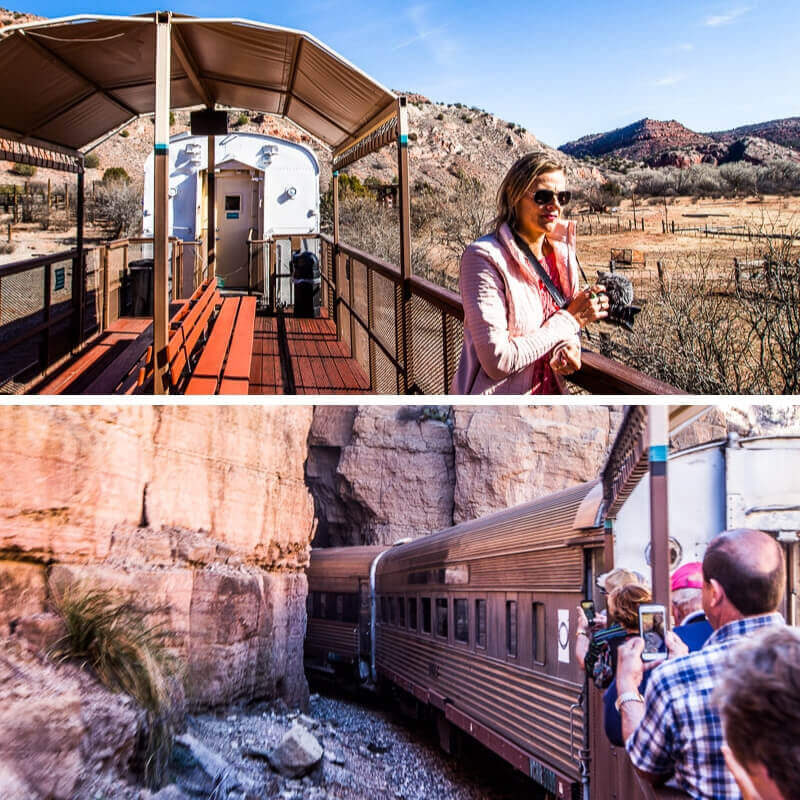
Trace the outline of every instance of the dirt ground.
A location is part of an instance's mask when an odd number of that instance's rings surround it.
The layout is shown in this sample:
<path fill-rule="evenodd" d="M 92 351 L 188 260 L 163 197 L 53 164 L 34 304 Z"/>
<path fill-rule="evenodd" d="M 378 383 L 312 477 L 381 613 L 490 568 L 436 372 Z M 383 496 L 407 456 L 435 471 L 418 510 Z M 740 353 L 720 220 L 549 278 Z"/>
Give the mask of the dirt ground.
<path fill-rule="evenodd" d="M 634 220 L 631 200 L 622 201 L 618 213 L 575 217 L 579 221 L 578 258 L 591 279 L 598 269 L 608 269 L 612 248 L 640 250 L 645 256 L 645 266 L 633 268 L 627 272 L 635 277 L 654 278 L 659 260 L 668 270 L 697 263 L 711 263 L 720 268 L 730 269 L 734 259 L 759 259 L 765 248 L 765 242 L 730 236 L 705 236 L 704 231 L 689 233 L 662 233 L 662 223 L 666 215 L 668 227 L 685 228 L 717 229 L 745 226 L 751 230 L 783 234 L 800 231 L 800 197 L 767 196 L 763 198 L 717 199 L 670 198 L 665 212 L 663 201 L 637 201 L 636 217 L 638 225 L 645 220 L 645 230 L 627 231 L 629 221 Z M 596 231 L 598 221 L 602 227 L 616 226 L 617 217 L 624 231 L 589 235 L 586 229 L 590 222 Z"/>

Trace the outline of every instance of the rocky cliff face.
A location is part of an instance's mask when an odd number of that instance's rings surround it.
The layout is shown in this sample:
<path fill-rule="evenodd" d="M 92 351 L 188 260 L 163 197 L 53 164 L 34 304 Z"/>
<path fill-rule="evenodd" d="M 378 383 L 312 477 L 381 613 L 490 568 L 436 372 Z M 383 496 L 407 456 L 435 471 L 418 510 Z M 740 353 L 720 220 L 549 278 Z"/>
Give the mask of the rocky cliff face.
<path fill-rule="evenodd" d="M 0 459 L 4 465 L 0 501 L 0 637 L 25 628 L 25 619 L 47 608 L 51 586 L 78 581 L 115 590 L 158 612 L 153 617 L 174 634 L 174 649 L 186 667 L 186 692 L 190 706 L 205 706 L 262 696 L 279 696 L 293 703 L 303 703 L 308 692 L 302 668 L 306 583 L 304 572 L 313 531 L 313 503 L 304 485 L 303 466 L 312 410 L 245 407 L 6 407 L 0 423 Z"/>
<path fill-rule="evenodd" d="M 317 407 L 309 443 L 307 475 L 319 518 L 319 533 L 314 545 L 338 545 L 383 543 L 419 536 L 597 477 L 620 419 L 619 409 L 603 407 L 437 407 L 421 406 L 391 407 L 374 406 L 354 408 Z"/>

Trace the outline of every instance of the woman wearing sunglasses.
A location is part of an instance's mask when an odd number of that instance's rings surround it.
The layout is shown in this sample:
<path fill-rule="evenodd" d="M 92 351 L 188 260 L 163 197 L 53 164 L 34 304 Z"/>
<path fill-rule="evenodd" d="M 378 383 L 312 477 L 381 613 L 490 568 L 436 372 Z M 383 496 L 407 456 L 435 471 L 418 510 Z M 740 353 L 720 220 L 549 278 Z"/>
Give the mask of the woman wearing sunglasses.
<path fill-rule="evenodd" d="M 563 168 L 543 152 L 533 152 L 519 159 L 510 169 L 498 190 L 498 214 L 493 223 L 494 232 L 469 245 L 461 259 L 460 290 L 464 311 L 464 335 L 461 359 L 450 390 L 456 394 L 546 394 L 563 393 L 560 377 L 581 368 L 579 333 L 584 326 L 608 315 L 608 298 L 599 284 L 579 292 L 575 242 L 575 225 L 560 219 L 562 209 L 570 200 Z"/>

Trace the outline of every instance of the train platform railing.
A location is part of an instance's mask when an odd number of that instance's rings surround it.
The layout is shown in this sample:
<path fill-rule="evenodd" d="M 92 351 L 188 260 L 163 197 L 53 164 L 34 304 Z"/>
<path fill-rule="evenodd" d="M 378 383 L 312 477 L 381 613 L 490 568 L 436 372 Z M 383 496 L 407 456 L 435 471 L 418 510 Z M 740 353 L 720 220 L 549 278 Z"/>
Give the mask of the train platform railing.
<path fill-rule="evenodd" d="M 152 239 L 138 237 L 114 240 L 84 249 L 85 286 L 76 285 L 74 277 L 80 274 L 77 249 L 0 265 L 0 394 L 22 393 L 30 383 L 77 352 L 89 341 L 125 315 L 123 288 L 131 262 L 151 256 Z M 174 237 L 170 242 L 171 288 L 174 297 L 188 296 L 205 277 L 201 242 L 182 242 Z"/>
<path fill-rule="evenodd" d="M 373 392 L 393 394 L 447 394 L 457 366 L 463 340 L 463 307 L 457 294 L 416 275 L 404 281 L 397 266 L 343 243 L 335 246 L 332 238 L 323 234 L 321 238 L 321 268 L 323 304 L 336 322 L 338 334 L 369 377 Z M 586 350 L 582 355 L 583 368 L 568 379 L 572 391 L 606 394 L 678 394 L 677 389 L 598 353 Z"/>

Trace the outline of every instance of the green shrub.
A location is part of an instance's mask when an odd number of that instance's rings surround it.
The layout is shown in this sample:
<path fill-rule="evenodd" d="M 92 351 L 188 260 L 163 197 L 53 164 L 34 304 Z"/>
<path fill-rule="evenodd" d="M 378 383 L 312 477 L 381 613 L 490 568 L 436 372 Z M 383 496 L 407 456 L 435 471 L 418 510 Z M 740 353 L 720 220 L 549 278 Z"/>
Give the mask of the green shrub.
<path fill-rule="evenodd" d="M 85 156 L 84 160 L 84 164 L 85 168 L 90 169 L 95 169 L 99 167 L 99 156 L 95 153 L 90 153 Z"/>
<path fill-rule="evenodd" d="M 147 711 L 148 729 L 142 755 L 144 778 L 151 787 L 157 787 L 162 782 L 171 751 L 174 730 L 169 687 L 169 674 L 172 666 L 165 649 L 165 635 L 163 630 L 148 624 L 147 612 L 107 591 L 76 583 L 53 593 L 53 603 L 65 626 L 65 633 L 51 648 L 49 656 L 59 662 L 72 661 L 90 668 L 102 684 L 112 691 L 129 694 Z"/>
<path fill-rule="evenodd" d="M 444 114 L 440 112 L 436 115 L 435 119 L 440 120 L 444 120 Z"/>
<path fill-rule="evenodd" d="M 417 141 L 418 139 L 418 134 L 415 132 L 409 132 L 408 137 L 409 141 Z"/>
<path fill-rule="evenodd" d="M 130 132 L 128 129 L 124 129 L 119 132 L 120 137 L 124 138 L 128 138 L 130 136 Z"/>
<path fill-rule="evenodd" d="M 35 166 L 22 163 L 15 163 L 10 171 L 17 175 L 25 177 L 31 177 L 35 175 L 37 170 Z"/>
<path fill-rule="evenodd" d="M 238 127 L 247 124 L 250 120 L 249 116 L 245 112 L 241 112 L 237 117 L 234 124 Z"/>
<path fill-rule="evenodd" d="M 121 181 L 127 184 L 130 183 L 130 177 L 124 168 L 120 167 L 110 167 L 105 170 L 102 179 L 103 183 L 109 183 L 117 181 Z"/>
<path fill-rule="evenodd" d="M 174 126 L 176 121 L 175 116 L 173 111 L 169 111 L 169 125 L 170 127 Z"/>

